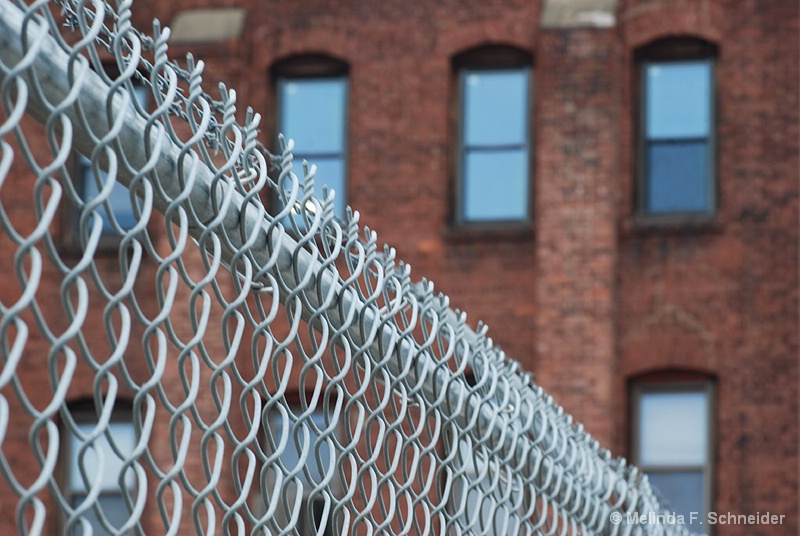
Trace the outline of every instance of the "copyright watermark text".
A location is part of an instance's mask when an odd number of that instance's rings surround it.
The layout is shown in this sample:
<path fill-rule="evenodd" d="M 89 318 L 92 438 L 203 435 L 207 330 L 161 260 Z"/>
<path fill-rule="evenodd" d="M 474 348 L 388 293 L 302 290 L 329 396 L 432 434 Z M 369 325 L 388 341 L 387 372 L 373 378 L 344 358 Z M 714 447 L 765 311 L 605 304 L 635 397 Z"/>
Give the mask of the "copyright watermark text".
<path fill-rule="evenodd" d="M 611 513 L 609 519 L 611 523 L 616 525 L 624 522 L 628 524 L 654 526 L 677 525 L 780 525 L 784 523 L 787 515 L 768 512 L 757 512 L 750 514 L 744 514 L 729 512 L 715 512 L 711 511 L 704 515 L 700 512 L 689 512 L 688 516 L 673 513 L 659 514 L 652 512 L 645 514 L 634 512 L 623 513 L 617 512 Z"/>

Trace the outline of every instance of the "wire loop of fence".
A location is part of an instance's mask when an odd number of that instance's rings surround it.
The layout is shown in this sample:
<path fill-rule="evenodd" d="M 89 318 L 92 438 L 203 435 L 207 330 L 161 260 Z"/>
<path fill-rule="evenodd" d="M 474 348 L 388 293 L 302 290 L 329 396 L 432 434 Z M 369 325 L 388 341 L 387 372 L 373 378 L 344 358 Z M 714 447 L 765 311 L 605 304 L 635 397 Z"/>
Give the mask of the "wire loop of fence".
<path fill-rule="evenodd" d="M 643 474 L 604 449 L 511 359 L 493 344 L 483 323 L 474 328 L 429 281 L 412 282 L 411 269 L 348 209 L 343 220 L 334 215 L 334 191 L 316 187 L 318 168 L 294 163 L 292 140 L 282 139 L 274 155 L 257 140 L 261 116 L 250 109 L 240 113 L 236 91 L 220 83 L 216 99 L 202 90 L 204 62 L 188 57 L 184 68 L 168 58 L 169 29 L 154 23 L 152 38 L 132 26 L 132 1 L 64 0 L 25 3 L 0 0 L 0 240 L 5 253 L 1 268 L 15 274 L 17 285 L 0 293 L 0 497 L 15 498 L 14 527 L 18 533 L 199 534 L 689 534 L 680 523 L 673 523 Z M 656 515 L 660 522 L 641 526 L 628 514 Z M 28 463 L 19 463 L 20 443 L 28 449 Z"/>

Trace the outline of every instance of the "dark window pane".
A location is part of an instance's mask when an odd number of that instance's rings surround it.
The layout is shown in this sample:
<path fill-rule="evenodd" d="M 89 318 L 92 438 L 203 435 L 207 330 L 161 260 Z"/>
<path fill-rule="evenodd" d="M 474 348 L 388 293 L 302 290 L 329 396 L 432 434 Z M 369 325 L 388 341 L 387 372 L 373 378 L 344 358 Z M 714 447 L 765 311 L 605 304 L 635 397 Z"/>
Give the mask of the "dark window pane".
<path fill-rule="evenodd" d="M 508 220 L 523 220 L 527 218 L 529 202 L 528 187 L 528 151 L 523 149 L 510 150 L 470 151 L 464 156 L 463 219 L 469 221 Z"/>
<path fill-rule="evenodd" d="M 318 497 L 309 504 L 309 499 L 304 499 L 303 512 L 302 514 L 303 518 L 301 524 L 302 528 L 300 532 L 301 536 L 310 536 L 314 535 L 321 536 L 329 536 L 334 534 L 333 527 L 333 518 L 329 515 L 326 521 L 324 531 L 318 530 L 322 525 L 325 510 L 324 498 Z M 332 510 L 333 505 L 329 506 Z"/>
<path fill-rule="evenodd" d="M 648 165 L 646 209 L 649 213 L 689 212 L 707 212 L 711 210 L 710 182 L 708 178 L 709 166 L 708 144 L 704 140 L 678 143 L 650 143 L 647 152 Z"/>
<path fill-rule="evenodd" d="M 102 495 L 97 499 L 104 516 L 111 525 L 117 529 L 123 526 L 128 521 L 130 514 L 123 497 L 117 494 Z M 97 514 L 96 510 L 93 508 L 84 513 L 84 518 L 89 522 L 92 527 L 94 536 L 109 536 L 113 533 L 106 530 L 103 526 Z M 73 496 L 72 505 L 74 507 L 78 506 L 86 497 L 81 495 Z M 79 523 L 73 531 L 73 536 L 83 536 L 84 532 Z M 131 532 L 127 532 L 123 534 L 131 534 Z"/>
<path fill-rule="evenodd" d="M 345 78 L 316 78 L 314 79 L 283 79 L 279 85 L 281 109 L 279 131 L 295 141 L 295 148 L 298 153 L 342 153 L 344 143 L 345 113 Z"/>
<path fill-rule="evenodd" d="M 703 501 L 704 491 L 704 479 L 702 471 L 668 472 L 656 472 L 648 473 L 650 483 L 669 504 L 670 509 L 676 514 L 684 516 L 684 522 L 688 525 L 694 520 L 693 526 L 698 530 L 702 529 L 699 521 L 705 521 L 706 514 Z M 691 512 L 695 513 L 693 518 Z"/>
<path fill-rule="evenodd" d="M 659 139 L 690 138 L 705 137 L 710 134 L 711 122 L 711 60 L 695 60 L 692 61 L 671 62 L 648 64 L 646 68 L 646 88 L 647 136 L 649 140 Z"/>
<path fill-rule="evenodd" d="M 527 107 L 528 91 L 528 69 L 516 69 L 515 70 L 465 71 L 462 79 L 464 99 L 463 105 L 464 123 L 463 129 L 464 145 L 469 146 L 525 145 L 527 139 L 528 111 Z"/>

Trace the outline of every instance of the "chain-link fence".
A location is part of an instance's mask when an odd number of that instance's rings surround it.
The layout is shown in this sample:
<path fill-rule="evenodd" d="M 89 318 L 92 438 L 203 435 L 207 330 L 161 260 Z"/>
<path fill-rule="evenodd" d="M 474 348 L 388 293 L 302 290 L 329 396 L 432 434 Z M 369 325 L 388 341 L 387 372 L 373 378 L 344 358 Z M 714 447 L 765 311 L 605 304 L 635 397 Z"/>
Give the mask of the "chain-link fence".
<path fill-rule="evenodd" d="M 2 364 L 0 375 L 0 529 L 27 533 L 107 534 L 684 534 L 660 505 L 644 476 L 601 447 L 516 364 L 490 343 L 483 325 L 473 331 L 429 282 L 412 283 L 409 269 L 348 211 L 344 222 L 334 216 L 332 191 L 315 196 L 313 164 L 297 176 L 289 140 L 275 157 L 256 141 L 260 117 L 248 110 L 238 124 L 235 92 L 221 85 L 218 101 L 201 90 L 202 63 L 189 58 L 184 69 L 167 59 L 168 31 L 155 24 L 152 38 L 131 27 L 130 1 L 113 8 L 97 0 L 25 4 L 0 0 L 0 215 L 3 275 L 15 284 L 0 289 Z M 640 525 L 629 513 L 648 518 Z"/>

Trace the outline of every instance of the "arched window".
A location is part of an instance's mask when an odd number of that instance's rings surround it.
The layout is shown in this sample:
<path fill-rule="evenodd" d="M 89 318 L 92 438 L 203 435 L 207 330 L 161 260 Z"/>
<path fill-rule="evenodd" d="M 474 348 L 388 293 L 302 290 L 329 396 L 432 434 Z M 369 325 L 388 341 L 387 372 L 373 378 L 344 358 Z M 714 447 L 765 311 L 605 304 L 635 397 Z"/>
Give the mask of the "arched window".
<path fill-rule="evenodd" d="M 714 432 L 714 382 L 705 375 L 689 374 L 653 374 L 631 381 L 631 458 L 648 476 L 651 484 L 675 514 L 683 516 L 684 522 L 702 533 L 702 524 L 712 507 Z"/>
<path fill-rule="evenodd" d="M 455 223 L 460 225 L 494 222 L 529 222 L 531 218 L 531 145 L 532 71 L 530 53 L 508 46 L 488 46 L 462 53 L 452 60 L 457 79 L 457 132 Z"/>
<path fill-rule="evenodd" d="M 637 203 L 639 216 L 682 220 L 696 218 L 707 218 L 715 214 L 717 202 L 716 165 L 715 68 L 716 48 L 707 42 L 691 38 L 670 38 L 657 41 L 637 50 L 635 56 L 639 86 L 638 125 L 638 176 Z"/>
<path fill-rule="evenodd" d="M 271 68 L 276 91 L 277 134 L 281 133 L 295 141 L 295 160 L 299 166 L 294 169 L 297 176 L 302 178 L 300 164 L 304 159 L 318 167 L 315 182 L 317 194 L 321 195 L 321 185 L 325 184 L 336 192 L 334 204 L 336 215 L 343 217 L 347 203 L 347 167 L 346 154 L 348 67 L 344 62 L 324 55 L 306 55 L 288 58 L 277 63 Z"/>

